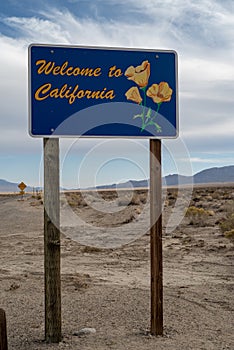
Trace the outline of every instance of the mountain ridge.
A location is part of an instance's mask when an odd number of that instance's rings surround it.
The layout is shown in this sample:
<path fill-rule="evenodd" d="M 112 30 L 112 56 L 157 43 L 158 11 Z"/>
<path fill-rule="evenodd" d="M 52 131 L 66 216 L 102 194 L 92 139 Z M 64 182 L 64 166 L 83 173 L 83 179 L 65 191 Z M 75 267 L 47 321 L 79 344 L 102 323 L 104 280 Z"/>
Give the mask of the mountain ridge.
<path fill-rule="evenodd" d="M 21 181 L 18 183 L 9 182 L 9 181 L 2 179 L 0 179 L 0 192 L 18 192 L 21 190 L 18 187 L 18 186 Z M 33 187 L 31 186 L 27 186 L 25 190 L 27 193 L 27 191 L 29 192 L 33 191 Z M 35 190 L 40 188 L 38 187 L 34 187 Z"/>
<path fill-rule="evenodd" d="M 192 176 L 188 176 L 176 174 L 171 174 L 166 176 L 162 178 L 163 185 L 170 186 L 185 185 L 192 184 L 227 183 L 234 183 L 234 165 L 230 166 L 218 167 L 214 167 L 207 169 L 205 169 L 197 173 Z M 124 183 L 107 185 L 96 186 L 96 189 L 106 189 L 124 188 L 135 187 L 133 188 L 142 187 L 148 187 L 149 180 L 130 180 Z"/>
<path fill-rule="evenodd" d="M 214 167 L 200 171 L 192 176 L 188 176 L 176 174 L 171 174 L 166 176 L 162 178 L 163 185 L 169 186 L 173 186 L 190 184 L 194 184 L 225 183 L 234 183 L 234 165 L 229 166 L 219 167 Z M 97 189 L 106 189 L 127 188 L 131 187 L 135 188 L 144 187 L 148 187 L 149 180 L 145 179 L 143 180 L 131 180 L 118 184 L 102 185 L 94 187 Z M 0 192 L 19 192 L 18 183 L 14 183 L 0 178 Z M 24 191 L 28 192 L 34 191 L 32 186 L 29 186 Z M 39 187 L 34 187 L 35 190 L 39 189 Z M 87 188 L 91 190 L 95 188 Z"/>

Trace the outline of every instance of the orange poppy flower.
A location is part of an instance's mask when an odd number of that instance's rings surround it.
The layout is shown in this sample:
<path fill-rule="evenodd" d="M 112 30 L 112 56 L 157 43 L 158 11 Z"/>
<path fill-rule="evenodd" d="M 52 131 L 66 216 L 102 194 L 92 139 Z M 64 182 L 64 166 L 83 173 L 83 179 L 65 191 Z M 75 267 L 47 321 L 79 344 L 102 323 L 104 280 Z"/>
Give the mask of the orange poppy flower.
<path fill-rule="evenodd" d="M 140 93 L 137 87 L 131 87 L 125 94 L 125 95 L 127 99 L 137 103 L 140 104 L 142 101 L 142 97 L 141 99 Z"/>
<path fill-rule="evenodd" d="M 150 87 L 149 88 L 146 93 L 147 96 L 152 98 L 155 103 L 158 103 L 167 102 L 171 100 L 172 93 L 173 91 L 169 86 L 167 82 L 161 82 L 158 84 L 154 84 Z"/>
<path fill-rule="evenodd" d="M 146 61 L 143 61 L 142 64 L 136 67 L 132 66 L 128 67 L 126 71 L 125 72 L 125 76 L 127 76 L 128 80 L 133 80 L 136 84 L 142 88 L 146 86 L 147 86 L 149 77 L 150 75 L 150 64 L 147 59 Z"/>

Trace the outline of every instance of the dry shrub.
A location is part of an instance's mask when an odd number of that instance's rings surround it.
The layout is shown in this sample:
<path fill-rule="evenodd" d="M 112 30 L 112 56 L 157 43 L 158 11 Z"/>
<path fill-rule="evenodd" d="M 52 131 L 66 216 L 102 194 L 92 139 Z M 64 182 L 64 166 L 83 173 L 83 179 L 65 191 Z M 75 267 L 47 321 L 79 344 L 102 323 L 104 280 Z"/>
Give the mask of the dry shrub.
<path fill-rule="evenodd" d="M 214 201 L 215 200 L 220 200 L 218 199 L 222 198 L 222 192 L 218 190 L 217 190 L 212 193 L 211 194 L 211 195 Z"/>
<path fill-rule="evenodd" d="M 121 226 L 123 224 L 127 224 L 133 221 L 134 219 L 135 221 L 135 215 L 134 214 L 130 214 L 130 216 L 125 218 L 121 223 Z"/>
<path fill-rule="evenodd" d="M 234 201 L 227 201 L 223 206 L 223 211 L 227 213 L 227 215 L 229 215 L 233 213 L 234 213 Z"/>
<path fill-rule="evenodd" d="M 82 207 L 87 206 L 87 203 L 84 198 L 80 193 L 68 193 L 67 195 L 66 193 L 67 201 L 70 207 L 74 208 L 78 207 Z"/>
<path fill-rule="evenodd" d="M 130 205 L 139 205 L 141 201 L 140 202 L 140 198 L 138 194 L 136 193 L 134 193 L 132 198 L 130 202 Z"/>
<path fill-rule="evenodd" d="M 78 205 L 77 201 L 75 201 L 71 199 L 69 199 L 68 202 L 69 206 L 72 207 L 77 207 Z"/>
<path fill-rule="evenodd" d="M 125 195 L 120 197 L 118 200 L 118 205 L 121 206 L 128 206 L 132 205 L 134 206 L 138 206 L 142 203 L 146 202 L 146 198 L 141 195 L 137 194 L 139 193 L 134 192 L 132 196 L 130 195 L 125 194 Z"/>
<path fill-rule="evenodd" d="M 177 195 L 178 195 L 177 191 L 172 191 L 174 192 L 168 192 L 168 199 L 171 200 L 176 200 L 177 199 Z"/>
<path fill-rule="evenodd" d="M 139 195 L 140 202 L 143 204 L 146 204 L 147 202 L 148 197 L 147 193 L 143 194 L 145 193 Z"/>
<path fill-rule="evenodd" d="M 118 192 L 115 190 L 111 190 L 107 191 L 98 191 L 98 197 L 99 197 L 105 200 L 106 201 L 112 201 L 118 198 Z"/>
<path fill-rule="evenodd" d="M 221 231 L 224 233 L 225 237 L 229 237 L 233 235 L 234 227 L 234 201 L 231 202 L 226 205 L 225 204 L 226 218 L 222 220 L 219 224 Z"/>
<path fill-rule="evenodd" d="M 220 223 L 220 228 L 223 233 L 234 230 L 234 213 L 229 213 L 231 214 L 228 214 L 226 218 Z"/>
<path fill-rule="evenodd" d="M 168 202 L 168 206 L 173 207 L 174 207 L 175 204 L 178 196 L 178 192 L 177 190 L 175 191 L 171 191 L 167 192 L 167 196 L 166 198 Z"/>
<path fill-rule="evenodd" d="M 79 290 L 80 291 L 84 289 L 86 289 L 90 286 L 91 282 L 91 278 L 89 274 L 83 274 L 77 273 L 73 276 L 65 276 L 66 285 L 71 285 L 75 290 Z"/>
<path fill-rule="evenodd" d="M 39 193 L 35 195 L 33 194 L 31 197 L 31 198 L 39 200 L 43 199 L 42 198 L 42 197 L 41 193 Z"/>
<path fill-rule="evenodd" d="M 33 199 L 39 200 L 37 201 L 39 202 L 32 204 L 32 202 L 29 204 L 33 206 L 39 205 L 43 205 L 43 202 L 42 193 L 40 193 L 38 192 L 35 196 L 34 194 L 30 197 Z"/>
<path fill-rule="evenodd" d="M 140 215 L 142 211 L 143 210 L 139 207 L 135 208 L 135 213 L 138 215 Z"/>
<path fill-rule="evenodd" d="M 132 204 L 132 202 L 134 195 L 132 192 L 131 190 L 131 192 L 127 191 L 123 191 L 119 193 L 118 201 L 116 202 L 118 202 L 118 206 L 128 206 Z"/>
<path fill-rule="evenodd" d="M 83 253 L 95 253 L 102 252 L 102 249 L 98 247 L 92 246 L 85 246 L 83 249 Z"/>
<path fill-rule="evenodd" d="M 126 206 L 130 205 L 131 202 L 128 197 L 122 197 L 118 199 L 118 206 Z"/>
<path fill-rule="evenodd" d="M 190 221 L 189 224 L 192 225 L 205 226 L 206 224 L 207 218 L 214 215 L 214 212 L 209 210 L 205 210 L 204 208 L 198 208 L 194 206 L 192 206 L 188 208 L 186 212 L 186 216 L 188 217 Z"/>
<path fill-rule="evenodd" d="M 224 235 L 225 237 L 230 239 L 233 240 L 234 243 L 234 229 L 232 229 L 232 230 L 224 232 Z"/>
<path fill-rule="evenodd" d="M 78 202 L 78 206 L 80 207 L 84 207 L 88 206 L 87 202 L 85 201 L 84 197 L 81 196 Z"/>

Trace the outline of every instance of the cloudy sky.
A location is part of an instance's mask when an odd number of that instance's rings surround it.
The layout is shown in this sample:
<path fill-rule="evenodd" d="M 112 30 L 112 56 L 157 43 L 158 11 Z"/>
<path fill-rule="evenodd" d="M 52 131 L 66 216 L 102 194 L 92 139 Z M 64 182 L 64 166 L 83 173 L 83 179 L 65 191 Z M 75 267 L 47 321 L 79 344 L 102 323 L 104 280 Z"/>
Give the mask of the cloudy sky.
<path fill-rule="evenodd" d="M 99 0 L 55 0 L 34 2 L 30 0 L 7 0 L 0 3 L 0 99 L 1 103 L 0 118 L 0 178 L 15 182 L 22 181 L 32 185 L 39 185 L 42 175 L 42 139 L 31 138 L 28 134 L 28 85 L 27 81 L 28 69 L 28 44 L 35 43 L 95 46 L 110 46 L 126 48 L 159 49 L 176 50 L 179 58 L 179 103 L 180 135 L 177 140 L 163 140 L 163 168 L 164 174 L 179 172 L 184 174 L 195 173 L 203 169 L 215 166 L 234 165 L 234 65 L 234 0 L 198 0 L 194 2 L 186 0 Z M 130 179 L 140 179 L 148 176 L 148 141 L 104 140 L 76 140 L 61 140 L 61 180 L 64 187 L 77 186 L 79 175 L 82 180 L 82 186 L 92 185 L 92 181 L 99 183 L 110 183 Z M 96 174 L 93 179 L 86 174 Z"/>

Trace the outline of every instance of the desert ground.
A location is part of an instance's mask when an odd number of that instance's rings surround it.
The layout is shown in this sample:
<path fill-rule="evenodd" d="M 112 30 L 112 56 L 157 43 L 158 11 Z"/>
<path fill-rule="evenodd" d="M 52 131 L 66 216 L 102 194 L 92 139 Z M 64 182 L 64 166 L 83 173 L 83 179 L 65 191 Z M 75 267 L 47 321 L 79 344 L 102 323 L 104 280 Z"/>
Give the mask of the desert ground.
<path fill-rule="evenodd" d="M 63 340 L 58 344 L 47 344 L 44 340 L 43 203 L 43 194 L 26 194 L 22 201 L 17 194 L 0 194 L 0 307 L 6 311 L 9 350 L 73 349 L 86 350 L 96 349 L 131 350 L 211 350 L 234 349 L 234 324 L 233 320 L 234 302 L 233 260 L 234 250 L 234 185 L 196 186 L 193 191 L 186 187 L 179 190 L 175 188 L 168 188 L 163 190 L 163 263 L 164 307 L 164 337 L 153 337 L 149 334 L 150 320 L 150 264 L 149 207 L 148 193 L 146 189 L 131 191 L 68 192 L 61 194 L 61 268 L 62 290 L 62 326 Z M 80 335 L 79 331 L 86 327 L 96 329 L 95 333 Z"/>

